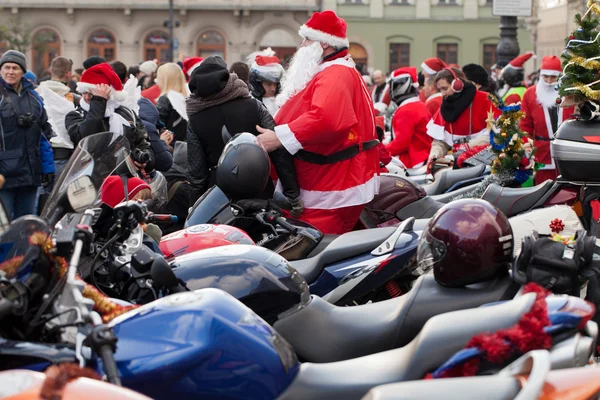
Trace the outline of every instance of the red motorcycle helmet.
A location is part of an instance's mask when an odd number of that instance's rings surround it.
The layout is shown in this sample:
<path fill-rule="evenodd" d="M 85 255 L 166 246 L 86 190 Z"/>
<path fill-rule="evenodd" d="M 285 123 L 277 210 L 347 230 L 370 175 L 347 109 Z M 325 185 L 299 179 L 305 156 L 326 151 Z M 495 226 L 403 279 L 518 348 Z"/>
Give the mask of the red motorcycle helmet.
<path fill-rule="evenodd" d="M 418 266 L 426 272 L 433 267 L 435 280 L 444 287 L 458 287 L 484 281 L 507 272 L 513 258 L 513 235 L 511 226 L 506 216 L 498 209 L 486 201 L 478 199 L 462 199 L 448 204 L 439 210 L 432 218 L 424 230 L 419 242 L 417 257 Z"/>

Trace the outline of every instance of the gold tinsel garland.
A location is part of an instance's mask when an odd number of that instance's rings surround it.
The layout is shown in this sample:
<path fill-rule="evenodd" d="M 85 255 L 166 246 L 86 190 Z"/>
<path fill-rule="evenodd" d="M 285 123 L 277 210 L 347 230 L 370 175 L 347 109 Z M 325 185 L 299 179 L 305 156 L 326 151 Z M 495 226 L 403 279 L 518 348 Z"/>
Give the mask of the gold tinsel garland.
<path fill-rule="evenodd" d="M 600 101 L 600 90 L 594 90 L 592 89 L 588 86 L 582 83 L 578 82 L 576 82 L 571 87 L 564 89 L 567 91 L 578 91 L 587 98 L 593 100 Z"/>
<path fill-rule="evenodd" d="M 583 18 L 591 11 L 592 11 L 596 14 L 600 14 L 600 5 L 599 5 L 593 0 L 588 0 L 587 5 L 588 9 L 582 18 Z"/>
<path fill-rule="evenodd" d="M 570 60 L 569 59 L 569 64 L 574 64 L 581 67 L 585 68 L 589 70 L 600 70 L 600 60 L 590 60 L 583 58 L 585 57 L 577 56 L 572 56 Z"/>

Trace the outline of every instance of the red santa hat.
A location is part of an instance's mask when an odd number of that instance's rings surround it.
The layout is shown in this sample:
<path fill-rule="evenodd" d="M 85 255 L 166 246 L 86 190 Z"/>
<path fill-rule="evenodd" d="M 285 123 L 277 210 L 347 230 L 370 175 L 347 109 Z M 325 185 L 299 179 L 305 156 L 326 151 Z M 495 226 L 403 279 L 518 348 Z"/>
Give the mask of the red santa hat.
<path fill-rule="evenodd" d="M 421 67 L 423 71 L 431 75 L 433 75 L 439 72 L 445 68 L 446 68 L 446 65 L 441 59 L 433 57 L 434 58 L 429 58 L 424 61 L 421 65 Z"/>
<path fill-rule="evenodd" d="M 261 75 L 270 77 L 274 80 L 279 80 L 284 71 L 284 70 L 280 63 L 280 58 L 273 56 L 267 56 L 259 55 L 255 57 L 254 62 L 251 67 L 251 70 L 256 71 Z"/>
<path fill-rule="evenodd" d="M 562 72 L 561 63 L 560 59 L 556 56 L 545 56 L 542 60 L 540 75 L 554 76 L 558 76 Z"/>
<path fill-rule="evenodd" d="M 80 93 L 90 92 L 92 88 L 96 88 L 100 84 L 108 84 L 113 90 L 111 94 L 117 101 L 122 102 L 127 98 L 127 94 L 123 90 L 123 86 L 121 80 L 108 63 L 104 62 L 93 66 L 90 68 L 85 70 L 82 75 L 80 80 L 77 84 L 77 91 Z"/>
<path fill-rule="evenodd" d="M 346 36 L 347 26 L 346 21 L 337 16 L 335 12 L 330 10 L 328 10 L 321 12 L 315 12 L 310 18 L 305 25 L 300 26 L 299 35 L 306 39 L 308 39 L 326 44 L 336 48 L 349 47 L 349 42 Z"/>
<path fill-rule="evenodd" d="M 533 57 L 533 53 L 532 52 L 528 52 L 518 56 L 509 62 L 509 63 L 505 68 L 523 69 L 524 63 L 528 61 L 529 59 Z"/>
<path fill-rule="evenodd" d="M 196 68 L 201 64 L 204 59 L 200 57 L 188 57 L 190 58 L 186 58 L 183 62 L 183 71 L 186 76 L 186 77 L 190 77 L 195 68 Z"/>
<path fill-rule="evenodd" d="M 124 201 L 124 188 L 121 176 L 112 175 L 105 179 L 101 189 L 101 201 L 112 208 Z M 152 189 L 149 185 L 141 179 L 136 177 L 128 178 L 127 184 L 129 192 L 128 197 L 130 199 L 143 189 Z"/>
<path fill-rule="evenodd" d="M 392 72 L 392 80 L 395 80 L 404 77 L 409 77 L 412 79 L 413 83 L 418 83 L 417 70 L 415 67 L 402 67 L 397 69 Z"/>

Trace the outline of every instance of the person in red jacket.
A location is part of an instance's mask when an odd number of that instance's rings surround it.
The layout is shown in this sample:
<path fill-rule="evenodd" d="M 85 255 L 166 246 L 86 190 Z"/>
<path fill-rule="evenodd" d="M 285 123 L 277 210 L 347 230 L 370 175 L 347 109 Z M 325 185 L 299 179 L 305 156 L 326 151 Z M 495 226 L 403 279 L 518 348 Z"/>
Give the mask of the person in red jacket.
<path fill-rule="evenodd" d="M 525 114 L 520 126 L 523 131 L 528 133 L 529 137 L 533 139 L 536 150 L 535 158 L 539 162 L 546 165 L 536 172 L 535 183 L 539 184 L 547 180 L 556 179 L 557 175 L 556 167 L 553 161 L 550 142 L 561 123 L 570 118 L 574 111 L 574 107 L 560 108 L 556 101 L 558 94 L 556 87 L 557 79 L 562 70 L 560 59 L 555 56 L 548 56 L 543 58 L 541 67 L 540 78 L 537 84 L 527 89 L 522 100 L 521 109 Z"/>
<path fill-rule="evenodd" d="M 305 209 L 300 218 L 328 234 L 339 234 L 352 230 L 358 220 L 364 205 L 372 200 L 379 189 L 379 157 L 373 105 L 371 97 L 348 51 L 349 42 L 346 36 L 347 24 L 332 11 L 315 12 L 304 26 L 300 28 L 300 35 L 304 37 L 301 47 L 295 55 L 282 82 L 281 92 L 276 101 L 281 107 L 275 117 L 277 125 L 274 130 L 258 129 L 262 134 L 257 137 L 268 152 L 283 146 L 294 156 L 298 182 Z"/>
<path fill-rule="evenodd" d="M 442 70 L 447 67 L 444 61 L 435 57 L 425 59 L 421 65 L 421 68 L 424 79 L 427 80 L 427 78 L 433 76 L 434 78 L 436 74 Z M 426 102 L 427 98 L 423 90 L 419 94 L 419 98 L 421 102 Z"/>
<path fill-rule="evenodd" d="M 393 115 L 392 124 L 393 139 L 386 147 L 392 156 L 398 156 L 407 169 L 423 167 L 430 152 L 432 139 L 427 133 L 427 125 L 432 117 L 425 103 L 420 102 L 415 84 L 417 77 L 416 67 L 404 67 L 393 71 L 390 83 L 390 90 L 391 98 L 399 106 Z"/>

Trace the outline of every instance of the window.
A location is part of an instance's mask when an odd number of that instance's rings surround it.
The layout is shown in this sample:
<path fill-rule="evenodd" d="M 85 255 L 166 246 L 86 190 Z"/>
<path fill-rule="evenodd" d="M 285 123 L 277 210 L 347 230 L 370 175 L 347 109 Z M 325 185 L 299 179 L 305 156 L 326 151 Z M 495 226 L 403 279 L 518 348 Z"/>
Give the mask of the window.
<path fill-rule="evenodd" d="M 367 70 L 368 64 L 368 55 L 365 49 L 362 45 L 355 43 L 350 43 L 349 52 L 356 65 L 357 69 L 364 75 L 368 74 Z"/>
<path fill-rule="evenodd" d="M 447 64 L 458 64 L 458 45 L 456 44 L 439 43 L 437 46 L 437 57 L 439 58 Z"/>
<path fill-rule="evenodd" d="M 116 45 L 114 36 L 109 32 L 105 30 L 97 30 L 90 35 L 88 39 L 88 57 L 93 56 L 101 56 L 109 62 L 116 59 Z"/>
<path fill-rule="evenodd" d="M 390 0 L 389 3 L 391 5 L 410 5 L 409 1 L 407 0 Z"/>
<path fill-rule="evenodd" d="M 51 63 L 54 58 L 60 55 L 61 49 L 60 39 L 57 33 L 49 29 L 42 29 L 34 34 L 32 42 L 33 66 L 33 72 L 38 76 L 43 76 L 50 66 Z"/>
<path fill-rule="evenodd" d="M 367 4 L 367 0 L 341 0 L 337 2 L 339 3 L 342 4 Z"/>
<path fill-rule="evenodd" d="M 439 0 L 438 5 L 457 5 L 457 0 Z"/>
<path fill-rule="evenodd" d="M 391 43 L 389 46 L 389 67 L 388 72 L 391 72 L 400 67 L 410 66 L 410 44 L 406 43 Z"/>
<path fill-rule="evenodd" d="M 156 59 L 160 62 L 168 61 L 169 59 L 168 55 L 169 49 L 169 37 L 167 33 L 160 31 L 154 31 L 146 36 L 144 43 L 144 60 L 152 60 Z"/>
<path fill-rule="evenodd" d="M 483 47 L 483 66 L 486 70 L 490 71 L 492 66 L 496 63 L 496 51 L 497 45 L 495 44 L 484 44 Z"/>
<path fill-rule="evenodd" d="M 222 35 L 217 32 L 213 31 L 209 31 L 202 33 L 198 41 L 197 55 L 204 58 L 211 56 L 219 56 L 225 59 L 225 41 Z"/>

